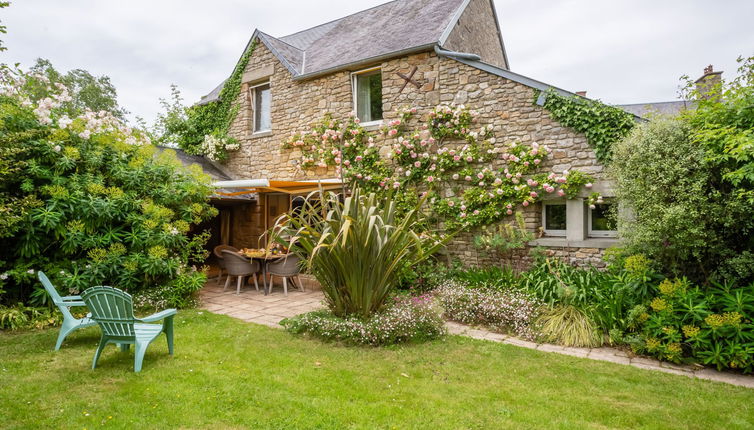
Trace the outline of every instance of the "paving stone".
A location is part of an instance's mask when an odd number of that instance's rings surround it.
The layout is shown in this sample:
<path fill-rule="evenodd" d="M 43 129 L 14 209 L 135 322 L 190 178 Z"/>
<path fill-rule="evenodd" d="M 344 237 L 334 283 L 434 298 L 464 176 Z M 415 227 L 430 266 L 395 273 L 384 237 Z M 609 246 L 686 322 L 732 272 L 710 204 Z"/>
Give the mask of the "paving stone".
<path fill-rule="evenodd" d="M 549 344 L 540 344 L 536 349 L 541 351 L 550 352 L 561 352 L 565 350 L 565 347 L 557 345 Z"/>
<path fill-rule="evenodd" d="M 700 379 L 710 380 L 712 381 L 721 382 L 750 388 L 754 388 L 754 377 L 736 374 L 728 372 L 720 372 L 710 368 L 707 368 L 694 372 L 694 376 Z"/>
<path fill-rule="evenodd" d="M 587 348 L 565 347 L 560 351 L 553 351 L 561 354 L 583 358 L 587 358 L 588 354 L 591 351 Z"/>
<path fill-rule="evenodd" d="M 523 340 L 516 338 L 511 337 L 502 341 L 502 343 L 508 344 L 521 347 L 532 349 L 537 349 L 537 345 L 536 343 Z"/>

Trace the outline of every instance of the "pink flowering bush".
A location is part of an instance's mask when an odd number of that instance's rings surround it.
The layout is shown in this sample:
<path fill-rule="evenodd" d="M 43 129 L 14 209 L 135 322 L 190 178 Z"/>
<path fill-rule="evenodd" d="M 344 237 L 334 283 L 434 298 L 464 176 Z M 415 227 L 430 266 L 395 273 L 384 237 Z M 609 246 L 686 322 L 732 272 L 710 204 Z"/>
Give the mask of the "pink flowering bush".
<path fill-rule="evenodd" d="M 436 298 L 444 309 L 444 316 L 448 319 L 468 324 L 483 324 L 506 333 L 510 333 L 519 337 L 532 340 L 537 336 L 533 326 L 544 304 L 532 296 L 520 290 L 496 290 L 485 288 L 479 288 L 473 289 L 462 283 L 456 281 L 448 280 L 439 286 L 434 292 Z"/>
<path fill-rule="evenodd" d="M 307 333 L 324 340 L 337 341 L 349 344 L 379 346 L 414 341 L 424 341 L 438 338 L 446 334 L 440 308 L 428 295 L 416 297 L 401 296 L 395 298 L 393 302 L 383 310 L 365 319 L 354 317 L 340 318 L 328 311 L 315 311 L 284 320 L 280 323 L 290 332 L 296 334 Z"/>
<path fill-rule="evenodd" d="M 403 108 L 376 133 L 363 128 L 353 114 L 345 121 L 338 121 L 328 115 L 308 131 L 295 134 L 283 143 L 283 148 L 300 153 L 299 167 L 303 169 L 334 167 L 344 178 L 368 191 L 383 192 L 400 191 L 403 201 L 401 206 L 410 207 L 415 203 L 415 196 L 428 194 L 432 219 L 443 222 L 446 228 L 453 229 L 492 224 L 514 213 L 517 208 L 528 206 L 548 195 L 573 197 L 592 181 L 592 177 L 580 171 L 542 172 L 539 166 L 552 152 L 547 145 L 525 144 L 514 141 L 501 145 L 497 142 L 492 125 L 479 125 L 479 113 L 468 106 L 441 104 L 422 116 L 416 108 Z M 502 168 L 492 168 L 493 164 L 502 164 Z"/>

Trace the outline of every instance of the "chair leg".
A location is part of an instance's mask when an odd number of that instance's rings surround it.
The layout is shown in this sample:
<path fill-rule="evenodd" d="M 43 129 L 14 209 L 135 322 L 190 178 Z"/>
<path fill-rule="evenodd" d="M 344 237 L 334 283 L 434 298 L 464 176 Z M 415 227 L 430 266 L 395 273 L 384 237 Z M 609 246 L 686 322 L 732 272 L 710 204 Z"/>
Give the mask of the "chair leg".
<path fill-rule="evenodd" d="M 254 282 L 255 287 L 257 292 L 259 291 L 258 278 L 257 280 L 258 274 L 256 273 L 252 275 Z"/>
<path fill-rule="evenodd" d="M 237 284 L 237 291 L 236 295 L 239 295 L 243 279 L 243 276 L 238 276 L 237 279 L 238 279 Z"/>
<path fill-rule="evenodd" d="M 97 363 L 102 351 L 106 345 L 107 345 L 108 341 L 106 337 L 102 336 L 99 344 L 94 356 L 92 364 L 92 369 L 95 369 Z"/>
<path fill-rule="evenodd" d="M 135 353 L 134 372 L 140 372 L 142 368 L 143 359 L 146 351 L 149 344 L 148 343 L 144 344 L 137 341 L 135 345 Z"/>
<path fill-rule="evenodd" d="M 223 291 L 224 291 L 228 288 L 230 281 L 231 277 L 228 273 L 225 284 Z"/>
<path fill-rule="evenodd" d="M 60 329 L 58 337 L 56 343 L 55 347 L 55 351 L 59 350 L 63 342 L 67 336 L 77 328 L 78 324 L 75 324 L 65 320 Z"/>
<path fill-rule="evenodd" d="M 173 317 L 172 315 L 165 318 L 164 323 L 163 329 L 166 335 L 169 352 L 170 356 L 174 354 L 174 340 L 173 321 Z"/>
<path fill-rule="evenodd" d="M 273 281 L 274 276 L 272 274 L 268 274 L 269 276 L 269 294 L 271 294 L 273 289 L 274 284 Z"/>
<path fill-rule="evenodd" d="M 296 278 L 296 282 L 298 285 L 300 289 L 300 291 L 304 292 L 305 290 L 304 286 L 301 280 L 300 281 L 300 276 L 296 275 L 295 278 Z"/>
<path fill-rule="evenodd" d="M 216 285 L 220 285 L 221 280 L 222 276 L 222 268 L 217 269 L 219 270 L 217 278 L 217 282 Z"/>
<path fill-rule="evenodd" d="M 283 276 L 282 279 L 283 279 L 284 295 L 286 296 L 288 295 L 287 290 L 287 277 Z"/>

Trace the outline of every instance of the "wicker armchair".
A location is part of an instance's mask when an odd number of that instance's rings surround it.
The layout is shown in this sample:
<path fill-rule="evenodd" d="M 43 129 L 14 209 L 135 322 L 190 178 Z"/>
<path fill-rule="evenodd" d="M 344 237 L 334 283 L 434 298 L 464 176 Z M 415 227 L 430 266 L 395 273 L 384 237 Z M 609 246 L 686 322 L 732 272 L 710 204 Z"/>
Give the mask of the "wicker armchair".
<path fill-rule="evenodd" d="M 290 277 L 292 284 L 294 276 L 298 284 L 299 291 L 304 291 L 303 286 L 298 275 L 300 274 L 300 269 L 299 265 L 301 260 L 299 256 L 294 254 L 290 254 L 283 258 L 267 263 L 266 271 L 270 276 L 270 284 L 269 291 L 272 292 L 273 282 L 273 276 L 277 276 L 282 277 L 283 281 L 284 293 L 287 297 L 287 282 Z"/>
<path fill-rule="evenodd" d="M 222 253 L 225 264 L 226 271 L 228 275 L 225 285 L 224 290 L 228 287 L 232 275 L 237 277 L 237 294 L 240 294 L 241 285 L 245 276 L 251 276 L 253 277 L 256 290 L 259 291 L 258 281 L 255 275 L 260 272 L 260 264 L 256 261 L 250 261 L 239 253 L 228 250 L 223 250 Z"/>
<path fill-rule="evenodd" d="M 225 261 L 221 251 L 225 250 L 229 250 L 235 252 L 240 251 L 236 248 L 228 245 L 218 245 L 213 250 L 213 254 L 216 256 L 219 268 L 219 272 L 217 278 L 217 285 L 220 284 L 223 272 L 225 269 Z"/>

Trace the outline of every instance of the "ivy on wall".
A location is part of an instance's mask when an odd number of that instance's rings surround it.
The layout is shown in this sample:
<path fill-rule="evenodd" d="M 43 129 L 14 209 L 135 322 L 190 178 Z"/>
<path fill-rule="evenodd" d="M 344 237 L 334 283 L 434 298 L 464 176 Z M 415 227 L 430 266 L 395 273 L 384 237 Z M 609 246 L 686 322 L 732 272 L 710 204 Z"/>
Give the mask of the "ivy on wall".
<path fill-rule="evenodd" d="M 540 166 L 552 151 L 545 145 L 511 142 L 503 146 L 495 144 L 492 127 L 478 124 L 478 112 L 463 105 L 439 105 L 420 119 L 416 108 L 399 109 L 397 119 L 389 121 L 378 133 L 363 129 L 353 114 L 341 122 L 328 115 L 309 130 L 293 135 L 283 143 L 283 148 L 293 151 L 302 169 L 325 168 L 332 165 L 348 181 L 368 191 L 391 193 L 400 205 L 412 208 L 420 196 L 428 195 L 433 219 L 448 228 L 468 229 L 497 222 L 538 201 L 548 194 L 569 198 L 575 197 L 585 187 L 590 189 L 593 178 L 578 170 L 544 173 Z M 502 160 L 502 168 L 493 168 L 492 162 Z"/>
<path fill-rule="evenodd" d="M 595 152 L 597 159 L 603 163 L 608 163 L 612 156 L 612 145 L 626 136 L 636 124 L 634 116 L 619 108 L 609 106 L 599 101 L 578 97 L 569 97 L 561 95 L 551 89 L 546 92 L 543 107 L 548 110 L 555 119 L 562 124 L 584 134 Z M 541 96 L 541 91 L 535 91 L 535 102 Z"/>
<path fill-rule="evenodd" d="M 189 153 L 199 155 L 204 155 L 214 160 L 223 160 L 227 158 L 227 151 L 238 149 L 238 142 L 227 134 L 240 108 L 236 101 L 241 89 L 243 75 L 257 42 L 253 41 L 241 57 L 230 76 L 225 82 L 217 100 L 204 105 L 194 105 L 185 109 L 185 117 L 166 125 L 170 134 L 179 137 L 177 144 Z"/>

